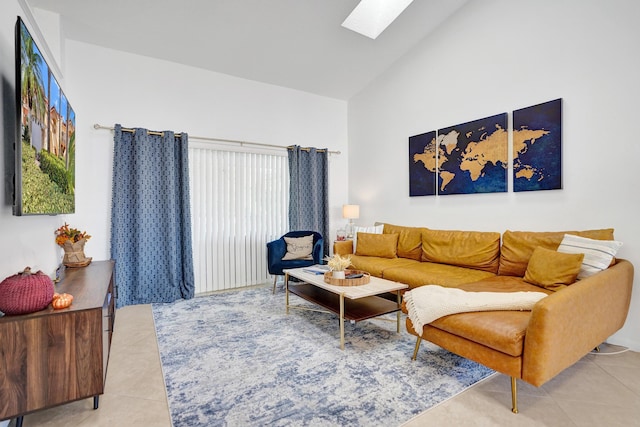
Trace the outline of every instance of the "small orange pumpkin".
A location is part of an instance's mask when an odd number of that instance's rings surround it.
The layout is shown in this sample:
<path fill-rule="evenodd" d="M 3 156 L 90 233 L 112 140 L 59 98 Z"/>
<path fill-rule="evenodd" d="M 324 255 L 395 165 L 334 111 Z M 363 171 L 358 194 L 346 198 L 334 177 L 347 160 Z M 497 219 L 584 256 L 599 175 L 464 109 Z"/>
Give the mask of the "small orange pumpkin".
<path fill-rule="evenodd" d="M 61 309 L 66 308 L 70 306 L 73 300 L 73 296 L 71 294 L 63 293 L 62 294 L 54 293 L 52 303 L 51 303 L 54 309 Z"/>

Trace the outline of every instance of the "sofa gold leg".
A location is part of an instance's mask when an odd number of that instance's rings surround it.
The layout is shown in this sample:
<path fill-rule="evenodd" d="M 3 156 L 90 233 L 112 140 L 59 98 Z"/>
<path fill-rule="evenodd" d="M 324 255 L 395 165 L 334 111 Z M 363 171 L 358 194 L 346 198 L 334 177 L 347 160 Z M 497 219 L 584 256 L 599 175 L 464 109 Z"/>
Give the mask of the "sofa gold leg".
<path fill-rule="evenodd" d="M 518 413 L 517 402 L 517 386 L 516 379 L 515 377 L 511 377 L 511 384 L 512 404 L 512 411 L 515 415 L 516 414 Z"/>
<path fill-rule="evenodd" d="M 599 353 L 600 351 L 600 347 L 598 346 L 596 346 L 594 350 L 594 351 Z"/>
<path fill-rule="evenodd" d="M 418 335 L 414 350 L 412 358 L 412 360 L 416 360 L 418 351 L 420 346 L 421 341 L 421 337 L 419 336 Z"/>
<path fill-rule="evenodd" d="M 274 275 L 273 287 L 272 294 L 275 294 L 277 279 L 278 276 L 276 275 Z"/>

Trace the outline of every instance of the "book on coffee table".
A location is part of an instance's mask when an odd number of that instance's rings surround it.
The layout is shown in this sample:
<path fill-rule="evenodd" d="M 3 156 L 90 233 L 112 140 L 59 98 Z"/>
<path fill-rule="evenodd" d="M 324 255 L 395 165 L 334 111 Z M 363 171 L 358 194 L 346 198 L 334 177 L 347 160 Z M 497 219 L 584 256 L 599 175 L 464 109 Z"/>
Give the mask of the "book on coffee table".
<path fill-rule="evenodd" d="M 317 275 L 323 275 L 324 273 L 329 271 L 329 267 L 326 265 L 321 265 L 317 264 L 303 269 L 304 272 Z"/>

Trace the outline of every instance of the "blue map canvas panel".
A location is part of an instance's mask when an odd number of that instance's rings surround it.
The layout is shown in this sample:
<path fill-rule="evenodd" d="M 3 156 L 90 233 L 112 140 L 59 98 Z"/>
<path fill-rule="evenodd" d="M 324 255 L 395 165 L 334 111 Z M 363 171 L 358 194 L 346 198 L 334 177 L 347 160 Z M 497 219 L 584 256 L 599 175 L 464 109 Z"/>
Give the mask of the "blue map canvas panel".
<path fill-rule="evenodd" d="M 502 192 L 507 192 L 508 144 L 507 119 L 507 113 L 500 114 L 438 130 L 437 143 L 439 156 L 437 176 L 438 184 L 437 192 L 441 195 Z"/>
<path fill-rule="evenodd" d="M 557 99 L 548 102 L 513 111 L 513 186 L 514 192 L 562 189 L 561 99 Z"/>
<path fill-rule="evenodd" d="M 436 175 L 437 171 L 436 138 L 436 132 L 433 131 L 409 137 L 409 187 L 410 196 L 427 196 L 436 194 Z"/>

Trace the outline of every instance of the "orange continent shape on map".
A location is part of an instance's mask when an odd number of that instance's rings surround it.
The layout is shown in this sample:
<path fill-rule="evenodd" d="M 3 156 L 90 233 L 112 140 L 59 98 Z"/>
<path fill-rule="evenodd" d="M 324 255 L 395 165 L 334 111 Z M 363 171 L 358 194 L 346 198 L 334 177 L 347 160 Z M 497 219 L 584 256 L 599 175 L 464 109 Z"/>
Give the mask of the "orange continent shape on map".
<path fill-rule="evenodd" d="M 529 165 L 525 165 L 515 173 L 515 177 L 518 178 L 526 178 L 527 180 L 531 180 L 534 175 L 537 171 Z"/>
<path fill-rule="evenodd" d="M 456 174 L 446 171 L 441 171 L 440 173 L 440 177 L 442 181 L 441 188 L 440 186 L 440 191 L 443 191 L 448 184 L 454 179 L 455 175 Z"/>
<path fill-rule="evenodd" d="M 532 144 L 541 137 L 550 133 L 551 132 L 543 129 L 535 130 L 525 128 L 516 130 L 513 131 L 513 148 L 514 158 L 516 158 L 527 150 L 527 146 L 526 141 L 531 141 Z"/>
<path fill-rule="evenodd" d="M 439 146 L 439 154 L 437 164 L 436 164 L 435 137 L 431 142 L 424 147 L 423 153 L 414 154 L 413 159 L 414 163 L 423 162 L 424 168 L 431 172 L 436 172 L 439 167 L 448 159 L 444 154 L 443 149 Z"/>
<path fill-rule="evenodd" d="M 435 151 L 433 150 L 428 151 L 428 147 L 425 147 L 425 151 L 423 153 L 415 154 L 413 158 L 414 163 L 423 162 L 424 168 L 432 172 L 436 172 L 436 160 Z"/>
<path fill-rule="evenodd" d="M 485 133 L 482 140 L 475 142 L 471 142 L 467 145 L 460 164 L 460 169 L 469 171 L 471 180 L 476 182 L 482 175 L 482 171 L 488 163 L 492 163 L 497 166 L 499 162 L 506 168 L 507 167 L 508 147 L 508 139 L 507 132 L 498 125 L 496 131 L 485 137 Z"/>

